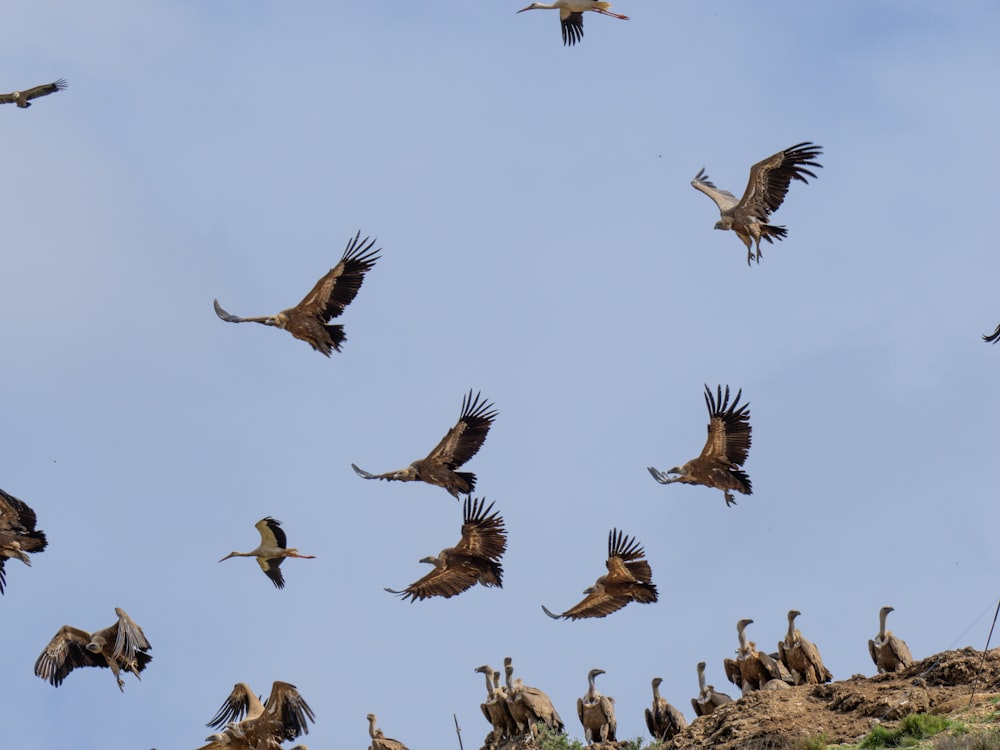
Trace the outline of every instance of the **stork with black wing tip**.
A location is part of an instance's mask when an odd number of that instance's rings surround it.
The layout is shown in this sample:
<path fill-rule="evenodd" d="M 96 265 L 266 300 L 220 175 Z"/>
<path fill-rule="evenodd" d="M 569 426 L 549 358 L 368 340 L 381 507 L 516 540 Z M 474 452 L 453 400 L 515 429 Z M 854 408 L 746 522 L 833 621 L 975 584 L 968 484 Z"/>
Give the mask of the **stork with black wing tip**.
<path fill-rule="evenodd" d="M 283 589 L 285 584 L 280 567 L 285 558 L 315 559 L 315 556 L 302 554 L 295 548 L 287 548 L 287 540 L 285 532 L 281 527 L 281 522 L 269 516 L 257 522 L 255 526 L 259 532 L 261 539 L 260 545 L 253 550 L 246 552 L 233 551 L 218 561 L 220 562 L 235 557 L 255 557 L 264 574 L 272 581 L 276 588 Z"/>
<path fill-rule="evenodd" d="M 519 13 L 534 9 L 558 9 L 560 13 L 561 30 L 564 46 L 572 46 L 583 39 L 583 12 L 590 11 L 622 20 L 629 20 L 627 16 L 616 13 L 610 11 L 611 3 L 604 0 L 556 0 L 551 3 L 534 2 L 516 12 Z"/>

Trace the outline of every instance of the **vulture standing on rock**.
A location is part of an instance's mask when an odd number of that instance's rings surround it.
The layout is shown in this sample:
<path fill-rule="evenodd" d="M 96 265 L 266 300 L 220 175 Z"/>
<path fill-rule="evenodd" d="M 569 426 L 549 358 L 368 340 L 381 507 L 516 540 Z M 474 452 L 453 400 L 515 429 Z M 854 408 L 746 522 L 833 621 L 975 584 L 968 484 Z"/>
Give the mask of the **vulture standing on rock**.
<path fill-rule="evenodd" d="M 461 539 L 455 547 L 443 549 L 438 556 L 428 556 L 419 561 L 435 566 L 432 571 L 402 591 L 385 589 L 413 602 L 435 596 L 449 598 L 465 591 L 480 582 L 483 586 L 502 588 L 502 568 L 500 560 L 506 549 L 506 532 L 503 519 L 498 513 L 491 513 L 493 502 L 484 507 L 486 499 L 474 499 L 469 495 L 464 503 Z"/>
<path fill-rule="evenodd" d="M 697 669 L 699 688 L 699 695 L 691 700 L 693 709 L 697 717 L 707 716 L 713 713 L 715 709 L 722 705 L 733 702 L 732 698 L 727 694 L 715 691 L 714 686 L 706 684 L 704 673 L 707 664 L 703 661 L 697 664 Z"/>
<path fill-rule="evenodd" d="M 542 723 L 550 730 L 561 733 L 565 731 L 565 726 L 548 695 L 540 689 L 524 685 L 522 680 L 513 678 L 512 657 L 505 657 L 504 661 L 508 707 L 519 735 L 535 737 L 537 724 Z"/>
<path fill-rule="evenodd" d="M 662 682 L 662 677 L 655 677 L 652 681 L 652 707 L 645 709 L 645 719 L 648 730 L 653 738 L 663 741 L 670 739 L 688 726 L 687 722 L 682 713 L 672 705 L 660 696 L 659 688 Z"/>
<path fill-rule="evenodd" d="M 371 270 L 379 258 L 378 253 L 381 249 L 371 250 L 375 242 L 367 237 L 360 242 L 360 230 L 354 239 L 350 240 L 340 262 L 318 281 L 314 287 L 298 305 L 270 316 L 243 318 L 230 314 L 221 307 L 218 300 L 214 301 L 215 312 L 220 319 L 231 323 L 254 322 L 287 330 L 293 336 L 310 344 L 313 349 L 328 357 L 334 349 L 339 352 L 346 337 L 342 324 L 328 324 L 330 320 L 339 316 L 354 299 L 363 283 L 365 273 Z"/>
<path fill-rule="evenodd" d="M 587 595 L 582 601 L 561 614 L 555 614 L 542 605 L 543 611 L 553 619 L 575 619 L 603 617 L 619 610 L 632 601 L 643 603 L 655 603 L 658 599 L 656 586 L 651 582 L 651 569 L 644 556 L 644 550 L 634 538 L 626 536 L 615 528 L 609 532 L 608 543 L 607 574 L 598 578 L 594 585 L 584 590 Z"/>
<path fill-rule="evenodd" d="M 746 639 L 745 630 L 748 625 L 753 623 L 753 619 L 741 619 L 737 624 L 739 646 L 736 659 L 724 659 L 724 665 L 727 676 L 732 682 L 741 688 L 743 694 L 764 688 L 766 684 L 773 680 L 781 681 L 782 673 L 775 659 L 769 655 L 756 649 L 755 643 Z"/>
<path fill-rule="evenodd" d="M 885 606 L 880 609 L 879 616 L 879 631 L 874 640 L 868 640 L 869 653 L 878 670 L 878 674 L 899 672 L 912 664 L 913 659 L 907 644 L 891 632 L 886 630 L 886 621 L 888 614 L 895 609 L 890 606 Z"/>
<path fill-rule="evenodd" d="M 796 610 L 791 610 L 787 613 L 788 623 L 788 629 L 785 639 L 778 643 L 779 658 L 791 673 L 796 685 L 805 684 L 819 684 L 829 682 L 833 679 L 831 673 L 824 665 L 818 649 L 814 644 L 803 637 L 800 631 L 794 627 L 795 618 L 802 614 Z"/>
<path fill-rule="evenodd" d="M 208 737 L 209 744 L 198 750 L 255 750 L 259 748 L 279 748 L 283 742 L 293 740 L 303 734 L 308 734 L 308 723 L 315 720 L 313 712 L 294 685 L 286 682 L 274 681 L 268 699 L 263 703 L 246 683 L 237 683 L 229 696 L 206 726 L 223 730 Z"/>
<path fill-rule="evenodd" d="M 700 455 L 681 466 L 673 468 L 664 473 L 653 467 L 647 467 L 650 473 L 657 482 L 664 484 L 678 482 L 722 489 L 727 506 L 736 504 L 731 491 L 735 491 L 748 495 L 752 493 L 751 481 L 741 467 L 746 460 L 751 443 L 751 427 L 749 423 L 749 404 L 739 405 L 740 389 L 730 407 L 729 402 L 729 385 L 723 397 L 721 385 L 717 387 L 717 398 L 713 398 L 710 389 L 705 385 L 705 401 L 709 412 L 708 437 Z"/>
<path fill-rule="evenodd" d="M 369 723 L 369 734 L 372 742 L 368 750 L 409 750 L 401 741 L 390 738 L 386 738 L 382 730 L 376 728 L 377 716 L 373 713 L 369 713 L 366 717 Z"/>
<path fill-rule="evenodd" d="M 601 742 L 615 742 L 617 725 L 614 706 L 614 699 L 603 695 L 597 691 L 595 683 L 596 676 L 606 673 L 603 669 L 590 669 L 588 676 L 588 691 L 577 703 L 578 716 L 583 727 L 586 744 L 592 744 L 596 741 Z"/>
<path fill-rule="evenodd" d="M 27 108 L 31 106 L 31 100 L 60 91 L 65 90 L 68 86 L 66 79 L 61 78 L 52 83 L 36 86 L 25 90 L 11 92 L 13 93 L 0 94 L 0 104 L 9 103 L 14 103 L 20 108 Z"/>
<path fill-rule="evenodd" d="M 413 462 L 406 468 L 377 475 L 363 470 L 353 463 L 352 467 L 357 474 L 366 479 L 378 479 L 400 481 L 421 481 L 444 488 L 458 500 L 460 494 L 470 494 L 475 490 L 476 477 L 474 473 L 456 471 L 476 454 L 484 442 L 497 413 L 492 403 L 480 400 L 480 392 L 473 398 L 471 389 L 463 399 L 462 410 L 458 421 L 426 457 Z"/>
<path fill-rule="evenodd" d="M 487 720 L 491 725 L 492 731 L 484 744 L 494 748 L 501 740 L 514 736 L 517 731 L 517 725 L 511 715 L 504 695 L 499 692 L 496 686 L 497 672 L 488 665 L 482 665 L 473 671 L 483 674 L 486 680 L 487 700 L 481 704 L 481 709 Z"/>
<path fill-rule="evenodd" d="M 738 199 L 730 192 L 716 188 L 702 168 L 691 183 L 693 187 L 709 196 L 720 209 L 720 219 L 715 225 L 714 229 L 734 231 L 747 248 L 749 266 L 754 257 L 752 244 L 756 241 L 756 262 L 761 260 L 760 239 L 771 242 L 775 239 L 782 240 L 787 234 L 785 227 L 767 224 L 770 214 L 778 209 L 786 196 L 791 180 L 795 179 L 807 184 L 806 175 L 815 179 L 816 175 L 805 167 L 823 167 L 813 160 L 822 153 L 821 148 L 809 142 L 803 142 L 775 154 L 757 163 L 751 168 L 749 182 L 742 198 Z"/>
<path fill-rule="evenodd" d="M 21 500 L 0 489 L 0 595 L 5 591 L 5 577 L 4 564 L 7 559 L 16 558 L 30 567 L 31 561 L 27 553 L 37 553 L 43 551 L 47 545 L 47 540 L 43 531 L 36 529 L 37 518 L 33 509 Z"/>

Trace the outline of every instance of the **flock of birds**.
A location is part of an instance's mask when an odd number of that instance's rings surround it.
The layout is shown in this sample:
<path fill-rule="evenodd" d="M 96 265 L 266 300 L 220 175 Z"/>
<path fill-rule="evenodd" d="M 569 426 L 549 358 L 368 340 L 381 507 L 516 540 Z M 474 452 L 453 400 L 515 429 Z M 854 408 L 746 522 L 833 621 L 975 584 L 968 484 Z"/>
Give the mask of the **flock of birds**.
<path fill-rule="evenodd" d="M 420 481 L 443 488 L 463 504 L 461 537 L 455 545 L 420 560 L 433 569 L 402 590 L 385 589 L 407 601 L 456 596 L 477 584 L 502 588 L 502 558 L 508 545 L 504 518 L 483 498 L 474 498 L 476 474 L 459 470 L 480 450 L 498 413 L 493 404 L 471 390 L 463 398 L 458 420 L 427 455 L 398 470 L 375 474 L 351 465 L 360 478 L 393 481 Z M 785 239 L 787 229 L 769 224 L 770 215 L 780 207 L 793 180 L 815 179 L 821 147 L 803 141 L 753 164 L 742 198 L 716 187 L 702 168 L 690 184 L 713 200 L 721 213 L 715 228 L 734 231 L 746 247 L 748 265 L 761 260 L 760 242 Z M 341 258 L 297 305 L 273 315 L 246 318 L 232 315 L 214 300 L 215 313 L 225 322 L 253 322 L 283 329 L 325 356 L 341 350 L 346 337 L 343 325 L 332 323 L 354 299 L 381 255 L 373 240 L 358 233 L 349 241 Z M 699 456 L 669 470 L 647 469 L 657 482 L 695 484 L 722 490 L 727 507 L 736 503 L 732 493 L 752 494 L 751 480 L 743 468 L 751 445 L 749 404 L 740 404 L 742 390 L 731 399 L 729 386 L 718 385 L 714 394 L 706 384 L 704 396 L 709 416 L 706 441 Z M 275 680 L 268 698 L 262 701 L 247 684 L 239 682 L 207 725 L 218 730 L 201 750 L 272 750 L 307 733 L 315 714 L 293 685 Z M 122 672 L 138 676 L 151 662 L 150 645 L 142 629 L 122 608 L 115 608 L 116 622 L 92 633 L 69 625 L 62 626 L 37 658 L 34 674 L 58 687 L 74 668 L 108 667 L 123 691 Z M 754 620 L 742 619 L 737 624 L 738 647 L 735 659 L 724 659 L 724 673 L 743 693 L 831 681 L 817 647 L 794 627 L 800 611 L 790 610 L 787 633 L 773 654 L 758 650 L 745 631 Z M 631 602 L 654 603 L 659 598 L 640 542 L 616 528 L 609 531 L 605 574 L 584 590 L 585 598 L 558 615 L 541 605 L 548 617 L 573 620 L 608 616 Z M 484 675 L 487 697 L 480 707 L 491 728 L 485 744 L 491 748 L 510 738 L 533 736 L 540 724 L 560 733 L 566 726 L 546 694 L 513 678 L 512 659 L 504 659 L 505 684 L 501 684 L 499 672 L 486 664 L 473 670 Z M 4 561 L 15 558 L 30 566 L 30 554 L 42 552 L 48 543 L 32 507 L 0 489 L 0 595 L 6 586 Z M 286 558 L 313 558 L 287 546 L 286 533 L 276 519 L 267 516 L 255 524 L 262 542 L 250 552 L 233 551 L 221 560 L 253 556 L 276 588 L 285 587 L 281 567 Z M 586 693 L 577 701 L 577 712 L 587 743 L 616 741 L 615 700 L 598 692 L 595 680 L 604 670 L 589 670 Z M 585 10 L 627 21 L 600 0 L 557 0 L 552 3 L 533 3 L 517 12 L 538 9 L 559 10 L 564 45 L 581 42 Z M 878 633 L 867 645 L 879 673 L 900 671 L 913 661 L 906 644 L 885 628 L 892 606 L 880 609 Z M 661 677 L 652 679 L 652 706 L 644 711 L 647 727 L 653 738 L 668 740 L 688 725 L 682 713 L 660 696 Z M 691 703 L 696 716 L 704 716 L 734 699 L 705 682 L 705 661 L 697 664 L 699 691 Z M 0 102 L 27 109 L 35 99 L 67 89 L 65 78 L 0 96 Z M 403 743 L 385 736 L 372 712 L 367 715 L 372 750 L 406 750 Z M 1000 342 L 1000 325 L 984 341 Z"/>

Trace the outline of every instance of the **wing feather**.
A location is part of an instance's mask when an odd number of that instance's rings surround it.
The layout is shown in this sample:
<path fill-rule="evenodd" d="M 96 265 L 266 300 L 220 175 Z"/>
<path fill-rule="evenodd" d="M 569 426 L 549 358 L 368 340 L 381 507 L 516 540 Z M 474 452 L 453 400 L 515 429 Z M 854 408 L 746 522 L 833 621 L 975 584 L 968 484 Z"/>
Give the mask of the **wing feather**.
<path fill-rule="evenodd" d="M 34 666 L 34 673 L 54 686 L 58 687 L 73 669 L 79 667 L 106 667 L 107 663 L 102 653 L 91 653 L 85 648 L 91 639 L 91 634 L 75 627 L 63 625 L 39 656 Z"/>
<path fill-rule="evenodd" d="M 562 37 L 564 46 L 572 46 L 583 39 L 583 13 L 579 11 L 575 12 L 562 9 L 560 15 Z"/>
<path fill-rule="evenodd" d="M 471 388 L 469 392 L 463 399 L 462 410 L 458 421 L 427 456 L 429 460 L 439 461 L 452 470 L 459 468 L 476 454 L 484 442 L 492 424 L 498 413 L 492 403 L 481 399 L 481 393 L 477 392 L 473 399 Z"/>
<path fill-rule="evenodd" d="M 739 204 L 739 199 L 729 191 L 718 189 L 705 173 L 703 167 L 691 182 L 692 186 L 705 194 L 713 200 L 721 212 L 731 209 Z"/>
<path fill-rule="evenodd" d="M 462 536 L 458 544 L 453 548 L 454 552 L 464 555 L 497 562 L 506 551 L 507 541 L 504 521 L 497 511 L 491 513 L 494 503 L 485 506 L 485 498 L 477 499 L 467 497 L 464 502 Z"/>
<path fill-rule="evenodd" d="M 698 459 L 715 459 L 724 461 L 732 467 L 741 466 L 746 460 L 751 443 L 751 427 L 749 423 L 749 404 L 739 405 L 741 388 L 737 393 L 732 405 L 729 404 L 729 388 L 727 384 L 724 396 L 720 384 L 717 389 L 717 397 L 713 397 L 709 388 L 705 384 L 705 399 L 710 417 L 707 441 Z"/>
<path fill-rule="evenodd" d="M 376 242 L 368 237 L 360 241 L 360 229 L 355 237 L 349 241 L 340 262 L 321 278 L 299 304 L 287 312 L 295 311 L 303 315 L 311 316 L 323 323 L 337 317 L 356 296 L 363 282 L 365 273 L 372 269 L 379 258 L 380 249 L 371 250 Z"/>
<path fill-rule="evenodd" d="M 809 142 L 802 142 L 762 160 L 751 167 L 747 188 L 737 207 L 737 213 L 751 215 L 763 221 L 781 205 L 787 193 L 790 183 L 793 179 L 808 183 L 806 176 L 816 179 L 816 174 L 805 167 L 823 167 L 814 159 L 822 153 L 821 148 Z"/>

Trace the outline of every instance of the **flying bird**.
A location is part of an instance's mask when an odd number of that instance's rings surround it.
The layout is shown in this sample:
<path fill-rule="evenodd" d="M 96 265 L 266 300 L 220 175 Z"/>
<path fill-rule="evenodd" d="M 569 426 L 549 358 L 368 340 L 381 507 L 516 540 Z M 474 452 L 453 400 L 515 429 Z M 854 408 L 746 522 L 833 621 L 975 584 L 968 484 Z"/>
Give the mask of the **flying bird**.
<path fill-rule="evenodd" d="M 36 529 L 37 518 L 34 510 L 21 500 L 0 489 L 0 595 L 5 591 L 5 577 L 4 564 L 7 559 L 16 558 L 30 567 L 31 563 L 28 553 L 39 553 L 47 547 L 47 540 L 43 531 Z"/>
<path fill-rule="evenodd" d="M 113 625 L 92 633 L 67 625 L 62 626 L 37 659 L 34 668 L 34 674 L 58 687 L 70 672 L 76 667 L 111 667 L 120 690 L 124 691 L 124 683 L 119 672 L 131 672 L 139 679 L 139 674 L 153 658 L 146 652 L 152 648 L 142 630 L 122 608 L 116 608 L 117 621 Z"/>
<path fill-rule="evenodd" d="M 1000 341 L 1000 323 L 992 334 L 984 335 L 982 337 L 984 341 L 992 343 L 997 343 L 997 341 Z"/>
<path fill-rule="evenodd" d="M 752 493 L 751 481 L 742 468 L 751 444 L 751 427 L 749 423 L 749 404 L 739 405 L 740 389 L 730 407 L 729 402 L 729 385 L 723 396 L 720 384 L 715 398 L 705 384 L 705 401 L 709 412 L 708 437 L 700 455 L 681 466 L 672 468 L 665 473 L 653 467 L 647 469 L 656 481 L 662 484 L 677 482 L 700 485 L 723 490 L 727 506 L 736 504 L 731 491 L 735 491 L 748 495 Z"/>
<path fill-rule="evenodd" d="M 816 179 L 816 175 L 806 167 L 823 167 L 813 160 L 822 153 L 821 147 L 804 141 L 759 162 L 751 167 L 749 181 L 743 196 L 739 200 L 730 192 L 717 189 L 702 168 L 691 183 L 693 187 L 709 196 L 720 209 L 721 218 L 713 227 L 720 230 L 733 230 L 745 245 L 748 253 L 748 266 L 754 257 L 752 245 L 756 241 L 756 262 L 761 260 L 760 242 L 762 238 L 771 244 L 775 239 L 782 240 L 788 232 L 783 226 L 774 226 L 767 223 L 771 213 L 779 208 L 793 179 L 807 183 L 806 175 Z"/>
<path fill-rule="evenodd" d="M 308 734 L 308 723 L 316 721 L 313 712 L 294 685 L 286 682 L 275 681 L 268 699 L 263 703 L 246 683 L 238 683 L 207 726 L 223 730 L 206 738 L 209 744 L 198 750 L 215 750 L 219 748 L 279 748 L 283 742 L 293 740 L 303 734 Z"/>
<path fill-rule="evenodd" d="M 310 344 L 313 349 L 329 357 L 332 350 L 341 351 L 341 345 L 346 339 L 343 325 L 337 324 L 329 325 L 329 321 L 339 316 L 354 299 L 363 283 L 365 273 L 372 269 L 378 259 L 381 248 L 372 250 L 375 240 L 360 240 L 360 231 L 348 243 L 340 262 L 318 281 L 314 287 L 298 305 L 271 316 L 243 318 L 230 314 L 215 299 L 214 306 L 217 316 L 223 320 L 231 323 L 254 322 L 287 330 L 293 336 Z"/>
<path fill-rule="evenodd" d="M 351 463 L 352 467 L 357 474 L 366 479 L 377 479 L 401 481 L 421 481 L 444 488 L 458 500 L 460 494 L 470 495 L 475 489 L 476 477 L 474 473 L 456 471 L 477 453 L 485 440 L 491 426 L 498 413 L 492 403 L 480 400 L 480 392 L 473 398 L 471 389 L 463 399 L 461 413 L 457 422 L 426 457 L 413 462 L 406 468 L 381 474 L 372 474 Z"/>
<path fill-rule="evenodd" d="M 66 89 L 68 85 L 66 79 L 61 78 L 52 83 L 36 86 L 25 90 L 4 94 L 0 94 L 0 104 L 9 103 L 14 103 L 20 108 L 27 108 L 31 106 L 31 100 L 57 92 Z"/>
<path fill-rule="evenodd" d="M 518 11 L 518 13 L 534 9 L 558 9 L 560 13 L 561 30 L 564 46 L 571 46 L 582 40 L 583 34 L 583 12 L 591 11 L 623 20 L 629 20 L 627 16 L 608 11 L 612 3 L 599 0 L 556 0 L 552 3 L 534 2 Z"/>
<path fill-rule="evenodd" d="M 285 558 L 290 557 L 314 560 L 315 556 L 300 554 L 296 548 L 287 548 L 287 539 L 280 522 L 269 516 L 258 521 L 255 525 L 260 534 L 261 542 L 257 548 L 248 552 L 234 551 L 222 558 L 219 562 L 235 557 L 256 557 L 257 561 L 265 575 L 272 581 L 276 588 L 283 589 L 285 584 L 280 567 Z"/>
<path fill-rule="evenodd" d="M 631 601 L 642 603 L 655 603 L 658 599 L 656 586 L 651 582 L 651 569 L 644 556 L 644 550 L 633 537 L 628 537 L 616 529 L 609 531 L 608 544 L 607 574 L 598 578 L 594 585 L 584 590 L 587 595 L 581 602 L 558 616 L 541 605 L 546 614 L 553 619 L 577 619 L 606 616 L 624 607 Z"/>
<path fill-rule="evenodd" d="M 401 595 L 402 600 L 409 599 L 413 602 L 435 596 L 449 598 L 465 591 L 478 583 L 488 587 L 502 588 L 502 567 L 499 562 L 507 547 L 506 532 L 503 518 L 496 512 L 491 513 L 494 504 L 485 505 L 485 499 L 473 499 L 470 495 L 463 503 L 463 522 L 460 541 L 453 547 L 443 549 L 438 556 L 423 557 L 419 562 L 433 564 L 434 569 L 402 591 L 386 588 L 391 593 Z"/>

